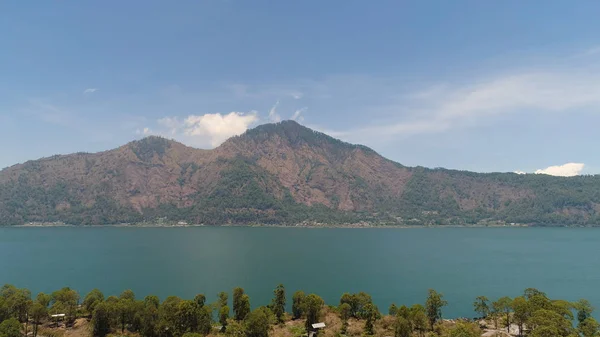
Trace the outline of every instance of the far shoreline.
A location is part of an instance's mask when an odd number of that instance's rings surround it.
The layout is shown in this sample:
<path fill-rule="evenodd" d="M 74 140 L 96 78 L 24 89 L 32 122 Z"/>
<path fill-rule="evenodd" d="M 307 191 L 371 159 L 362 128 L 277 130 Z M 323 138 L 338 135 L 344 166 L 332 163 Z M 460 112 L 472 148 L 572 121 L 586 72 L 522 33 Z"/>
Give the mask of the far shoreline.
<path fill-rule="evenodd" d="M 60 223 L 31 223 L 33 224 L 11 225 L 0 225 L 0 228 L 59 228 L 63 227 L 74 228 L 168 228 L 185 228 L 208 227 L 225 227 L 248 228 L 285 228 L 328 229 L 405 229 L 430 228 L 434 229 L 449 228 L 596 228 L 599 226 L 585 226 L 577 225 L 573 226 L 567 225 L 547 225 L 525 224 L 503 225 L 499 224 L 489 225 L 480 225 L 476 224 L 472 225 L 384 225 L 362 224 L 341 224 L 337 225 L 323 224 L 308 224 L 286 225 L 252 224 L 245 225 L 239 224 L 210 225 L 200 224 L 116 224 L 94 225 L 76 225 Z"/>

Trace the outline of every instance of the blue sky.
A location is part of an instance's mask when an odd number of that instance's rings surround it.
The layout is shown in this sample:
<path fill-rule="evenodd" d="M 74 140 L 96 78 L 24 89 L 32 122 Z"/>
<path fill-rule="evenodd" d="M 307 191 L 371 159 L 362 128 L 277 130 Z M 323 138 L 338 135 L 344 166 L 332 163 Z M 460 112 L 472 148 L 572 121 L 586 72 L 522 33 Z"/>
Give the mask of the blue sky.
<path fill-rule="evenodd" d="M 477 171 L 518 171 L 529 172 L 570 163 L 544 172 L 555 174 L 600 174 L 598 126 L 600 122 L 600 1 L 274 1 L 210 0 L 206 1 L 74 1 L 0 1 L 0 97 L 0 168 L 44 156 L 81 151 L 93 152 L 110 149 L 150 134 L 162 135 L 202 149 L 216 146 L 228 137 L 263 123 L 293 118 L 304 124 L 350 142 L 366 144 L 389 158 L 409 166 L 445 167 Z"/>

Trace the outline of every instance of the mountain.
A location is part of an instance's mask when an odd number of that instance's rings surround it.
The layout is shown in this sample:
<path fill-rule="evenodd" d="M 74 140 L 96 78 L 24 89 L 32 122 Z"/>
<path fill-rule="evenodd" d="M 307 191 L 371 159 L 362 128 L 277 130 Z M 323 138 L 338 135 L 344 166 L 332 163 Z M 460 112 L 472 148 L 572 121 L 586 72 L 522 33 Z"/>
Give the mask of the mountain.
<path fill-rule="evenodd" d="M 79 225 L 111 224 L 163 220 L 178 222 L 213 224 L 295 224 L 307 221 L 333 224 L 366 221 L 377 224 L 435 224 L 442 225 L 500 221 L 508 223 L 579 225 L 594 225 L 600 222 L 600 176 L 554 177 L 545 175 L 502 173 L 485 174 L 451 170 L 407 167 L 382 157 L 370 148 L 346 143 L 291 121 L 261 125 L 229 140 L 213 150 L 199 150 L 159 137 L 149 137 L 106 152 L 63 155 L 27 162 L 0 171 L 0 225 L 14 225 L 32 222 L 64 222 Z"/>

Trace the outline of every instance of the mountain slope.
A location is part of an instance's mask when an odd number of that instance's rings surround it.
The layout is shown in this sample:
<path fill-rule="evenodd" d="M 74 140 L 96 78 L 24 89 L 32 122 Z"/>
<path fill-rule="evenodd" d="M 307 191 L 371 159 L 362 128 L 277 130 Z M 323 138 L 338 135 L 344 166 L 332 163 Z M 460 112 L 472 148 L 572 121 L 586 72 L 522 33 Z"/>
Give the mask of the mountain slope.
<path fill-rule="evenodd" d="M 263 125 L 232 138 L 214 150 L 200 150 L 158 137 L 151 137 L 130 143 L 114 150 L 93 154 L 82 153 L 46 158 L 11 167 L 0 172 L 0 224 L 8 225 L 35 222 L 61 221 L 74 224 L 107 224 L 127 222 L 153 221 L 159 217 L 174 221 L 211 224 L 239 224 L 262 223 L 292 224 L 304 221 L 336 223 L 362 221 L 391 224 L 459 224 L 493 221 L 545 224 L 597 224 L 600 207 L 600 176 L 564 178 L 541 175 L 520 175 L 509 173 L 485 174 L 439 169 L 409 168 L 386 159 L 364 146 L 348 144 L 290 121 Z"/>

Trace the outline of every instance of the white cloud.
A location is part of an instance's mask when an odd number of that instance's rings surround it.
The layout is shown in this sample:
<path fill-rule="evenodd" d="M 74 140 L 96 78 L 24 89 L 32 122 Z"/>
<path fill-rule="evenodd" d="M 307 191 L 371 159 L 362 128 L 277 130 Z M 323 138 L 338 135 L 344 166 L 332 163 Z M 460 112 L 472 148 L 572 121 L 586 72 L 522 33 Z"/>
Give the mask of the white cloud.
<path fill-rule="evenodd" d="M 547 114 L 579 114 L 600 112 L 600 67 L 599 48 L 592 48 L 585 52 L 586 57 L 578 57 L 575 53 L 562 57 L 551 58 L 544 54 L 545 61 L 527 65 L 519 60 L 510 60 L 514 66 L 497 71 L 491 69 L 478 71 L 475 75 L 462 75 L 454 80 L 432 82 L 420 88 L 399 78 L 352 76 L 328 79 L 316 84 L 301 89 L 313 98 L 320 94 L 335 98 L 335 108 L 345 111 L 349 118 L 362 118 L 354 122 L 356 126 L 337 131 L 349 135 L 344 139 L 355 142 L 390 141 L 398 137 L 448 132 L 463 128 L 476 127 L 489 123 L 499 116 L 544 118 Z M 321 101 L 310 102 L 316 109 L 323 110 Z"/>
<path fill-rule="evenodd" d="M 551 166 L 543 169 L 539 169 L 533 172 L 535 174 L 543 174 L 555 176 L 570 177 L 580 175 L 585 166 L 585 163 L 568 163 L 561 165 Z M 518 170 L 513 173 L 520 174 L 528 174 L 524 171 Z"/>
<path fill-rule="evenodd" d="M 99 89 L 95 88 L 88 88 L 84 90 L 83 93 L 84 94 L 90 94 L 95 92 Z"/>
<path fill-rule="evenodd" d="M 277 101 L 270 110 L 268 116 L 269 120 L 276 123 L 281 121 L 281 117 L 280 116 L 277 112 L 277 108 L 279 104 L 279 101 Z"/>
<path fill-rule="evenodd" d="M 503 75 L 487 80 L 474 80 L 472 84 L 452 87 L 439 85 L 421 92 L 410 95 L 410 99 L 402 103 L 410 108 L 411 112 L 399 105 L 398 111 L 408 115 L 410 119 L 364 128 L 364 131 L 380 135 L 406 135 L 439 132 L 468 125 L 475 125 L 483 119 L 502 114 L 533 113 L 541 114 L 548 113 L 564 113 L 576 110 L 589 108 L 600 109 L 600 73 L 585 71 L 546 71 Z"/>
<path fill-rule="evenodd" d="M 307 107 L 303 107 L 303 108 L 296 110 L 292 116 L 291 119 L 292 120 L 302 122 L 304 118 L 303 119 L 302 113 L 306 111 L 308 109 Z"/>
<path fill-rule="evenodd" d="M 258 121 L 257 111 L 251 111 L 250 113 L 236 112 L 231 112 L 227 114 L 216 113 L 212 114 L 196 115 L 189 115 L 182 120 L 176 117 L 167 117 L 157 120 L 158 131 L 153 131 L 146 127 L 142 132 L 143 135 L 154 134 L 161 135 L 165 137 L 176 139 L 190 145 L 200 147 L 216 147 L 229 138 L 233 136 L 242 134 L 253 124 Z"/>
<path fill-rule="evenodd" d="M 154 134 L 153 133 L 151 129 L 147 127 L 146 127 L 142 129 L 137 129 L 135 133 L 138 135 L 142 135 L 146 136 Z"/>
<path fill-rule="evenodd" d="M 544 169 L 539 169 L 534 172 L 537 174 L 545 174 L 555 176 L 571 177 L 574 176 L 579 175 L 586 165 L 582 163 L 566 163 L 566 164 L 555 166 L 551 166 Z"/>

